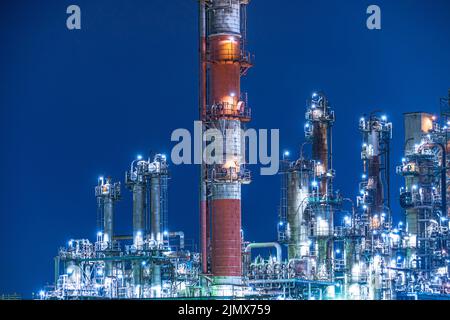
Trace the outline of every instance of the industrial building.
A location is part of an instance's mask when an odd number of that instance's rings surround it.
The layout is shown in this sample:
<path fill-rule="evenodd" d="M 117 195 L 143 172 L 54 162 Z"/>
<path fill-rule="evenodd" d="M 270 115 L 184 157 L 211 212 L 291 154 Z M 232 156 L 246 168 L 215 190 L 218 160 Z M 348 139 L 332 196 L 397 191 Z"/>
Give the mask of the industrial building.
<path fill-rule="evenodd" d="M 39 299 L 152 299 L 173 298 L 322 300 L 329 299 L 379 300 L 408 299 L 450 299 L 450 242 L 449 223 L 450 175 L 449 171 L 450 91 L 449 96 L 441 100 L 441 117 L 419 112 L 404 114 L 405 128 L 404 158 L 394 172 L 404 178 L 404 186 L 396 198 L 400 198 L 402 221 L 394 226 L 391 198 L 390 182 L 392 161 L 390 155 L 393 126 L 386 116 L 377 112 L 364 115 L 356 125 L 361 133 L 361 163 L 362 173 L 358 195 L 342 195 L 334 188 L 336 173 L 332 163 L 345 160 L 333 158 L 333 127 L 337 116 L 325 92 L 314 92 L 307 103 L 305 113 L 304 142 L 295 160 L 283 159 L 280 175 L 280 198 L 277 242 L 256 243 L 244 238 L 241 228 L 241 188 L 251 182 L 251 175 L 241 153 L 243 141 L 240 133 L 226 140 L 223 152 L 224 164 L 202 163 L 200 173 L 200 253 L 186 249 L 183 231 L 170 231 L 168 222 L 169 164 L 164 155 L 157 154 L 147 160 L 139 158 L 131 163 L 125 174 L 125 185 L 133 195 L 132 230 L 128 236 L 114 234 L 115 203 L 121 199 L 122 184 L 111 177 L 101 177 L 95 189 L 98 213 L 97 219 L 100 230 L 95 241 L 74 238 L 56 255 L 54 285 L 40 292 Z M 222 132 L 243 128 L 252 118 L 247 94 L 241 91 L 240 81 L 252 66 L 252 55 L 247 51 L 246 38 L 248 0 L 201 0 L 199 4 L 199 69 L 199 117 L 203 124 L 203 130 L 216 129 Z M 252 256 L 252 249 L 274 248 L 276 256 Z"/>

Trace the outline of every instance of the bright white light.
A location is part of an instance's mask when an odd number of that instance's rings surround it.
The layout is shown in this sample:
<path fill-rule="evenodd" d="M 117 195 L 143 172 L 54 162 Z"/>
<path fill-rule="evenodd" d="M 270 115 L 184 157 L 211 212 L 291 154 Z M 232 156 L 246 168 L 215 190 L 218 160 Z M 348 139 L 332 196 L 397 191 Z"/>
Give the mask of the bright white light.
<path fill-rule="evenodd" d="M 387 116 L 385 115 L 384 115 L 381 117 L 382 121 L 386 121 L 387 120 Z"/>
<path fill-rule="evenodd" d="M 97 234 L 98 237 L 101 237 L 103 234 L 100 230 Z"/>
<path fill-rule="evenodd" d="M 142 158 L 142 155 L 138 155 L 137 158 L 137 160 L 142 160 L 143 156 Z"/>
<path fill-rule="evenodd" d="M 415 190 L 419 187 L 417 185 L 413 185 L 412 188 L 414 190 Z"/>
<path fill-rule="evenodd" d="M 365 191 L 364 190 L 360 190 L 360 194 L 363 195 L 365 194 Z"/>
<path fill-rule="evenodd" d="M 362 117 L 360 119 L 361 123 L 363 121 L 365 121 L 365 119 L 366 118 Z"/>
<path fill-rule="evenodd" d="M 367 177 L 367 175 L 366 174 L 362 174 L 362 179 L 366 179 Z"/>
<path fill-rule="evenodd" d="M 317 181 L 313 181 L 312 183 L 312 187 L 314 187 L 314 188 L 318 186 L 318 185 Z"/>
<path fill-rule="evenodd" d="M 406 162 L 406 158 L 402 158 L 402 162 Z"/>
<path fill-rule="evenodd" d="M 317 97 L 318 95 L 315 91 L 312 95 L 313 98 Z"/>
<path fill-rule="evenodd" d="M 289 151 L 285 151 L 284 154 L 285 156 L 289 156 L 290 154 L 290 152 Z"/>
<path fill-rule="evenodd" d="M 141 265 L 142 263 L 142 266 L 144 266 L 146 265 L 146 261 L 142 261 Z"/>
<path fill-rule="evenodd" d="M 283 222 L 281 220 L 279 223 L 280 226 L 283 226 Z"/>
<path fill-rule="evenodd" d="M 70 240 L 68 243 L 69 246 L 71 247 L 73 244 L 73 240 Z"/>
<path fill-rule="evenodd" d="M 161 156 L 164 161 L 166 159 L 166 155 L 164 154 Z"/>
<path fill-rule="evenodd" d="M 168 231 L 164 231 L 163 234 L 165 236 L 169 235 L 168 234 Z"/>
<path fill-rule="evenodd" d="M 230 92 L 230 96 L 234 98 L 236 95 L 233 91 L 231 94 Z"/>
<path fill-rule="evenodd" d="M 341 251 L 338 249 L 336 250 L 336 254 L 340 254 Z"/>

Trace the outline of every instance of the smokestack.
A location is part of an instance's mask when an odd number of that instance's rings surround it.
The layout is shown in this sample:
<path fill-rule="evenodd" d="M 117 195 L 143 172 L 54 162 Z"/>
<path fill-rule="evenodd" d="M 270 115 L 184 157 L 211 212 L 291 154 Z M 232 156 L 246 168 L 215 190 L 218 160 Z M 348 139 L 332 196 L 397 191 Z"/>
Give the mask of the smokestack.
<path fill-rule="evenodd" d="M 243 53 L 243 47 L 245 30 L 241 30 L 243 25 L 241 17 L 245 16 L 245 8 L 248 1 L 236 0 L 212 0 L 206 14 L 202 0 L 200 4 L 200 41 L 203 39 L 205 20 L 208 31 L 205 35 L 208 65 L 205 72 L 203 65 L 205 61 L 201 58 L 201 79 L 205 76 L 206 83 L 200 82 L 200 104 L 202 104 L 202 96 L 207 95 L 205 108 L 200 107 L 202 118 L 204 125 L 204 130 L 213 129 L 219 130 L 225 138 L 225 132 L 233 130 L 232 139 L 224 139 L 223 153 L 223 163 L 207 164 L 203 162 L 201 180 L 201 238 L 203 262 L 203 272 L 207 271 L 208 251 L 207 247 L 209 238 L 211 242 L 210 260 L 211 264 L 211 272 L 214 277 L 214 284 L 223 285 L 230 285 L 240 283 L 242 274 L 241 225 L 241 184 L 246 182 L 244 176 L 245 171 L 244 164 L 241 158 L 241 134 L 242 122 L 250 121 L 249 110 L 241 94 L 240 80 L 241 76 L 250 66 L 248 56 Z M 200 55 L 204 54 L 204 46 L 200 42 Z"/>

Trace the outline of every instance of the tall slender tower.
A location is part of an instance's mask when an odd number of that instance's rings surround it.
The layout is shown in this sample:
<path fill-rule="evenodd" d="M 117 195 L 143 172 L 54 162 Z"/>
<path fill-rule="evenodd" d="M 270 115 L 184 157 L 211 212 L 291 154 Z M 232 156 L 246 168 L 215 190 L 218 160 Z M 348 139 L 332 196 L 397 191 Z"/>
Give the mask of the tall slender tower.
<path fill-rule="evenodd" d="M 360 119 L 359 128 L 363 136 L 363 140 L 361 158 L 363 161 L 363 172 L 362 181 L 360 184 L 360 195 L 357 199 L 363 215 L 363 220 L 367 222 L 370 230 L 377 230 L 382 228 L 384 222 L 390 222 L 390 218 L 389 169 L 389 144 L 392 137 L 392 123 L 388 122 L 386 116 L 377 117 L 373 112 L 368 118 L 364 117 Z"/>
<path fill-rule="evenodd" d="M 221 133 L 223 140 L 223 149 L 216 152 L 214 159 L 222 158 L 220 162 L 209 157 L 202 163 L 200 200 L 201 218 L 201 237 L 203 268 L 203 273 L 212 273 L 216 285 L 230 285 L 239 283 L 242 275 L 241 232 L 241 183 L 249 183 L 249 175 L 244 166 L 245 160 L 241 152 L 242 143 L 241 130 L 243 123 L 250 121 L 250 110 L 247 105 L 246 96 L 241 93 L 240 79 L 251 66 L 249 56 L 245 50 L 246 7 L 249 0 L 205 0 L 200 2 L 200 116 L 203 123 L 203 130 L 208 142 L 212 130 Z"/>
<path fill-rule="evenodd" d="M 311 200 L 309 202 L 309 207 L 313 217 L 313 235 L 315 239 L 315 250 L 317 257 L 318 270 L 321 278 L 330 278 L 332 274 L 332 262 L 334 255 L 333 249 L 334 245 L 334 211 L 338 200 L 333 192 L 333 180 L 335 175 L 332 164 L 332 127 L 335 121 L 335 116 L 334 111 L 330 106 L 327 97 L 322 92 L 314 93 L 307 106 L 305 132 L 306 138 L 312 143 L 312 160 L 314 163 L 314 180 L 312 184 Z"/>

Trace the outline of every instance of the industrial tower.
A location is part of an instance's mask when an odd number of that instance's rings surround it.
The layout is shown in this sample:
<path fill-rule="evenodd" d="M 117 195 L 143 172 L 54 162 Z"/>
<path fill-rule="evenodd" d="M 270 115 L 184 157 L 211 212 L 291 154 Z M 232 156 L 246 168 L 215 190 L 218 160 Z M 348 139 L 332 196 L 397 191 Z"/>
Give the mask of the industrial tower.
<path fill-rule="evenodd" d="M 251 66 L 249 54 L 245 52 L 246 8 L 249 1 L 239 0 L 212 0 L 199 2 L 200 26 L 200 116 L 203 123 L 203 131 L 210 142 L 207 132 L 214 129 L 222 134 L 223 140 L 222 161 L 213 162 L 211 158 L 203 159 L 201 174 L 201 193 L 200 205 L 202 264 L 202 272 L 213 276 L 213 283 L 220 290 L 227 290 L 230 286 L 240 284 L 242 280 L 241 197 L 241 185 L 250 182 L 249 172 L 245 168 L 245 155 L 241 154 L 242 142 L 241 130 L 244 123 L 250 121 L 250 110 L 247 104 L 247 96 L 241 92 L 240 79 Z M 203 149 L 207 146 L 204 140 Z"/>

